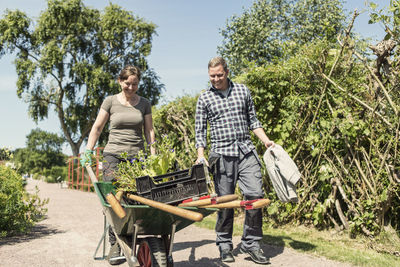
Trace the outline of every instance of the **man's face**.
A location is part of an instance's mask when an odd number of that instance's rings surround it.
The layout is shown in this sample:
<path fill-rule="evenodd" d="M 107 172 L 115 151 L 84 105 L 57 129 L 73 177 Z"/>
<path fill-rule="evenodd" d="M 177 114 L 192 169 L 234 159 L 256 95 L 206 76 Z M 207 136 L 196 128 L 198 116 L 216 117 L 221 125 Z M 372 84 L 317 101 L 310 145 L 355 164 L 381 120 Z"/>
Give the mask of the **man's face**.
<path fill-rule="evenodd" d="M 213 85 L 213 87 L 219 90 L 224 90 L 228 88 L 228 82 L 227 78 L 228 76 L 229 70 L 225 71 L 222 65 L 217 65 L 219 66 L 211 67 L 208 70 L 208 72 L 211 84 Z"/>

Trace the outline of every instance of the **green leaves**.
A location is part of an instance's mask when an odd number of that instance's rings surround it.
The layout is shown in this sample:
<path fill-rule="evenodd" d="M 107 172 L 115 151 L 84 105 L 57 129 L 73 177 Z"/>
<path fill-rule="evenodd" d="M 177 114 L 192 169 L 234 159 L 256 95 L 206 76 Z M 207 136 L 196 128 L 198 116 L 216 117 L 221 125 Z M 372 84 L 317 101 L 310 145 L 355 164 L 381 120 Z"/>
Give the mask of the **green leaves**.
<path fill-rule="evenodd" d="M 38 189 L 35 193 L 29 194 L 25 191 L 22 185 L 22 178 L 18 173 L 10 168 L 0 165 L 0 237 L 4 237 L 26 232 L 38 221 L 44 216 L 47 211 L 47 209 L 43 207 L 48 203 L 48 199 L 44 200 L 40 200 L 38 196 Z"/>
<path fill-rule="evenodd" d="M 64 139 L 56 134 L 51 133 L 38 129 L 34 129 L 27 135 L 26 148 L 18 149 L 15 151 L 14 160 L 15 163 L 20 166 L 18 170 L 22 173 L 35 173 L 33 172 L 42 173 L 46 169 L 50 169 L 54 166 L 65 166 L 65 155 L 61 152 Z"/>
<path fill-rule="evenodd" d="M 190 168 L 197 156 L 195 145 L 195 113 L 197 100 L 198 96 L 184 96 L 174 100 L 167 104 L 155 109 L 153 113 L 153 117 L 156 133 L 159 136 L 163 135 L 168 135 L 168 138 L 171 145 L 177 151 L 176 160 L 181 168 Z"/>
<path fill-rule="evenodd" d="M 25 43 L 29 37 L 28 31 L 31 23 L 31 21 L 23 12 L 19 11 L 14 11 L 14 12 L 7 10 L 5 14 L 5 18 L 0 21 L 0 48 L 5 47 L 3 48 L 8 48 L 10 52 L 14 51 L 16 45 L 25 48 L 28 44 Z M 4 51 L 0 51 L 3 53 Z"/>
<path fill-rule="evenodd" d="M 299 48 L 308 42 L 318 39 L 326 39 L 332 41 L 336 41 L 336 35 L 343 27 L 344 17 L 340 0 L 281 0 L 277 1 L 267 0 L 256 0 L 250 9 L 244 11 L 241 16 L 232 16 L 227 23 L 226 27 L 220 31 L 223 38 L 223 43 L 218 48 L 219 53 L 228 60 L 231 72 L 236 75 L 246 71 L 246 70 L 253 62 L 257 66 L 261 66 L 275 60 L 293 55 L 298 52 Z"/>
<path fill-rule="evenodd" d="M 398 193 L 394 198 L 397 186 L 388 167 L 398 165 L 395 155 L 399 155 L 399 132 L 383 122 L 382 117 L 398 127 L 400 122 L 380 89 L 373 87 L 374 81 L 364 63 L 354 58 L 354 47 L 364 47 L 350 39 L 344 49 L 327 41 L 321 40 L 304 45 L 296 55 L 271 62 L 262 67 L 253 66 L 244 74 L 234 79 L 248 85 L 252 93 L 258 116 L 268 136 L 277 143 L 281 144 L 297 163 L 303 176 L 298 192 L 300 201 L 294 209 L 289 209 L 286 204 L 278 203 L 268 208 L 268 217 L 272 223 L 279 224 L 294 220 L 301 223 L 312 224 L 319 228 L 330 227 L 334 224 L 341 225 L 351 225 L 353 233 L 363 233 L 369 235 L 381 227 L 377 218 L 388 216 L 397 221 L 398 208 L 389 203 L 399 203 Z M 390 95 L 396 106 L 400 105 L 398 91 L 392 86 L 398 83 L 397 76 L 380 73 L 386 87 L 391 88 Z M 259 154 L 264 153 L 265 148 L 255 140 Z M 397 73 L 400 65 L 395 65 L 392 70 Z M 329 82 L 326 77 L 335 82 Z"/>
<path fill-rule="evenodd" d="M 118 169 L 115 175 L 117 180 L 117 187 L 124 191 L 129 191 L 133 192 L 136 191 L 136 182 L 135 178 L 145 176 L 153 177 L 165 174 L 172 170 L 173 172 L 176 162 L 176 153 L 174 149 L 171 145 L 170 139 L 166 136 L 162 136 L 162 138 L 152 145 L 155 146 L 157 155 L 149 155 L 144 151 L 140 151 L 134 158 L 130 157 L 125 153 L 121 157 L 125 160 L 118 165 Z"/>

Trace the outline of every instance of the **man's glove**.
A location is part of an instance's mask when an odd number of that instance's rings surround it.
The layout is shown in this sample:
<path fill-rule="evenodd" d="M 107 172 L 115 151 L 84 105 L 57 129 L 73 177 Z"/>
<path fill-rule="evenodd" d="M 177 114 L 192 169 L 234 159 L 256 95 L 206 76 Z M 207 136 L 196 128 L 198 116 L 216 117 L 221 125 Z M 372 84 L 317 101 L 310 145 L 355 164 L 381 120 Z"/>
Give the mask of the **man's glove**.
<path fill-rule="evenodd" d="M 87 149 L 86 150 L 81 156 L 80 162 L 82 166 L 85 166 L 87 162 L 90 165 L 92 165 L 92 160 L 93 150 Z"/>

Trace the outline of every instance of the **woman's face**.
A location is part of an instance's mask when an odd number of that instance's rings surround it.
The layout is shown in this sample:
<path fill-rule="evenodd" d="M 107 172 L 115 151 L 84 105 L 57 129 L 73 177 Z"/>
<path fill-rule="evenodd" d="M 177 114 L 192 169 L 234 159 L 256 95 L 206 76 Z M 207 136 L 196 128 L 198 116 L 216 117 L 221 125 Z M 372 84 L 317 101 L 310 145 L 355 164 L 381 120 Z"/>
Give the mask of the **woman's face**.
<path fill-rule="evenodd" d="M 125 80 L 119 81 L 122 91 L 126 94 L 124 95 L 130 96 L 136 93 L 138 90 L 139 79 L 138 78 L 136 75 L 131 75 Z"/>

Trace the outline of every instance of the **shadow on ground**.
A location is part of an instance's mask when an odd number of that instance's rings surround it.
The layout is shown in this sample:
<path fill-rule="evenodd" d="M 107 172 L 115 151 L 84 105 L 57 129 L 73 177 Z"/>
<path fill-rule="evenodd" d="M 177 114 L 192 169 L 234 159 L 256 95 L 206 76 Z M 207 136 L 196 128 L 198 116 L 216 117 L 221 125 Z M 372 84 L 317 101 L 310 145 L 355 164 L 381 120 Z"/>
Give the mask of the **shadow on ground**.
<path fill-rule="evenodd" d="M 229 266 L 227 265 L 221 264 L 219 258 L 211 258 L 205 257 L 198 259 L 196 259 L 195 254 L 198 247 L 204 246 L 216 242 L 213 240 L 203 240 L 199 241 L 187 242 L 182 242 L 174 243 L 173 245 L 174 251 L 177 251 L 189 248 L 191 248 L 190 254 L 188 260 L 186 260 L 182 262 L 174 262 L 174 266 L 176 267 L 189 266 Z"/>
<path fill-rule="evenodd" d="M 35 225 L 28 233 L 7 237 L 0 239 L 0 246 L 7 245 L 12 245 L 25 242 L 36 239 L 42 238 L 46 236 L 63 233 L 66 231 L 61 231 L 55 228 L 47 226 L 48 225 Z"/>
<path fill-rule="evenodd" d="M 263 240 L 264 246 L 268 246 L 268 244 L 270 244 L 269 246 L 277 247 L 281 247 L 283 249 L 281 249 L 282 251 L 285 246 L 285 241 L 287 241 L 290 245 L 290 247 L 296 250 L 303 251 L 305 252 L 314 250 L 316 246 L 310 243 L 299 241 L 289 237 L 285 236 L 274 236 L 264 235 Z M 267 252 L 266 250 L 270 249 L 269 248 L 265 248 L 265 252 Z"/>
<path fill-rule="evenodd" d="M 174 266 L 178 267 L 187 266 L 230 266 L 223 263 L 217 258 L 211 258 L 205 257 L 198 259 L 195 258 L 196 249 L 202 246 L 210 244 L 216 241 L 208 239 L 208 240 L 174 243 L 174 251 L 185 250 L 183 249 L 192 248 L 188 259 L 183 262 L 174 262 Z M 265 256 L 272 258 L 277 256 L 283 253 L 285 245 L 285 241 L 289 238 L 285 236 L 273 236 L 273 237 L 265 235 L 261 244 Z M 316 247 L 309 243 L 298 241 L 290 238 L 289 243 L 292 248 L 301 250 L 306 251 L 312 250 Z M 240 252 L 240 243 L 233 249 L 233 253 L 236 257 Z M 251 261 L 252 260 L 248 257 L 244 259 Z M 217 246 L 214 247 L 217 249 Z"/>

